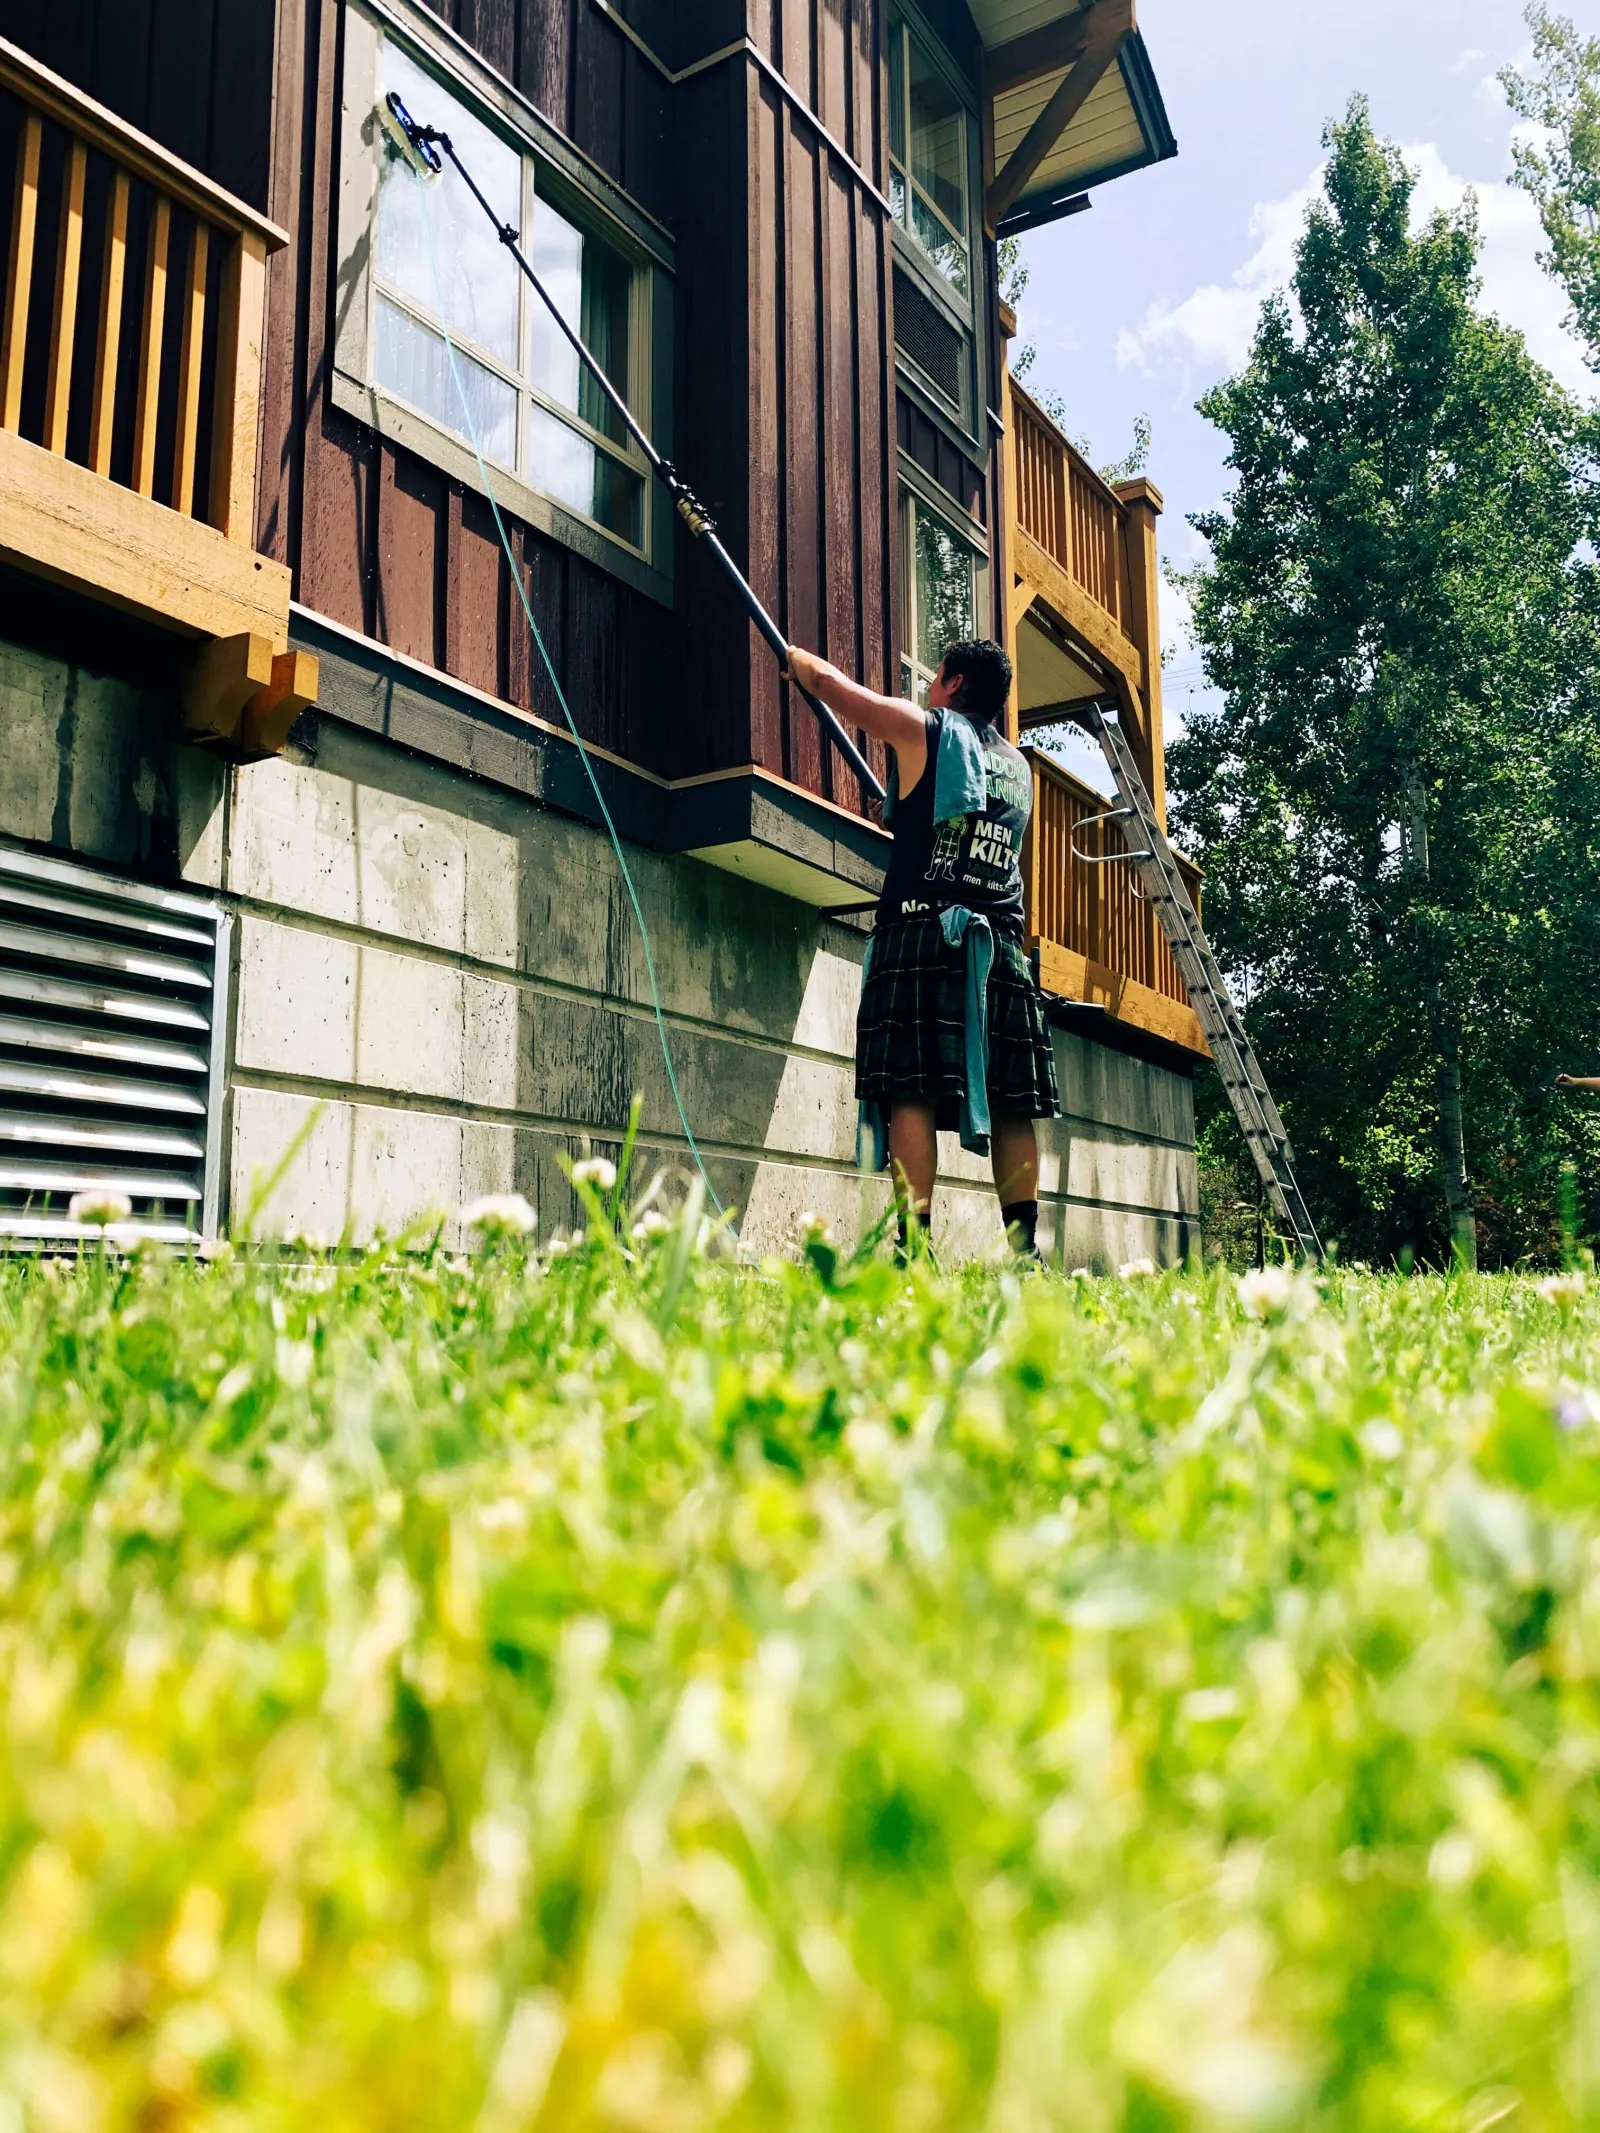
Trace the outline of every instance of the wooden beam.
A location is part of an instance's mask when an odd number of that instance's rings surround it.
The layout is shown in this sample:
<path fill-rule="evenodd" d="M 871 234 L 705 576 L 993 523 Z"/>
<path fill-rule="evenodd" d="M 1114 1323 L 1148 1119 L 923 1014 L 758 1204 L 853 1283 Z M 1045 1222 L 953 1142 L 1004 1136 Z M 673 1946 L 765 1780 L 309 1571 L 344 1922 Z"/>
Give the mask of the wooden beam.
<path fill-rule="evenodd" d="M 126 172 L 114 171 L 109 195 L 92 413 L 89 464 L 94 472 L 108 478 L 110 473 L 125 282 L 130 184 Z"/>
<path fill-rule="evenodd" d="M 177 425 L 172 496 L 173 507 L 186 517 L 193 514 L 198 439 L 201 368 L 204 333 L 209 234 L 206 224 L 196 220 L 191 241 L 188 282 L 183 309 L 177 401 Z"/>
<path fill-rule="evenodd" d="M 1192 1008 L 1075 951 L 1037 937 L 1028 944 L 1038 952 L 1041 988 L 1054 996 L 1103 1008 L 1113 1019 L 1141 1029 L 1187 1051 L 1208 1058 L 1210 1049 Z"/>
<path fill-rule="evenodd" d="M 193 655 L 182 689 L 186 738 L 199 741 L 231 741 L 238 735 L 246 705 L 272 684 L 275 654 L 270 639 L 248 632 L 208 642 Z"/>
<path fill-rule="evenodd" d="M 316 702 L 320 684 L 319 660 L 304 651 L 292 650 L 274 657 L 271 682 L 245 706 L 239 736 L 244 753 L 251 760 L 281 754 L 296 718 Z"/>
<path fill-rule="evenodd" d="M 1066 75 L 988 190 L 985 205 L 988 226 L 996 228 L 1083 107 L 1116 57 L 1119 47 L 1135 26 L 1133 0 L 1098 0 L 1086 33 L 1083 53 Z"/>
<path fill-rule="evenodd" d="M 3 331 L 0 335 L 0 429 L 15 432 L 20 427 L 22 387 L 37 226 L 42 125 L 37 112 L 28 112 L 18 143 L 16 184 L 5 287 Z"/>
<path fill-rule="evenodd" d="M 1012 535 L 1012 569 L 1022 582 L 1014 594 L 1014 610 L 1019 616 L 1038 598 L 1051 610 L 1069 641 L 1069 648 L 1082 647 L 1088 662 L 1121 679 L 1137 695 L 1145 686 L 1145 663 L 1141 649 L 1126 636 L 1116 621 L 1019 525 Z"/>
<path fill-rule="evenodd" d="M 18 436 L 0 433 L 0 559 L 97 600 L 192 636 L 260 635 L 274 654 L 287 649 L 291 575 L 287 567 L 90 471 Z"/>
<path fill-rule="evenodd" d="M 148 499 L 154 494 L 155 452 L 167 290 L 168 250 L 170 227 L 170 202 L 159 195 L 152 210 L 148 238 L 133 465 L 134 489 Z"/>
<path fill-rule="evenodd" d="M 983 65 L 983 88 L 988 99 L 1073 65 L 1083 56 L 1092 19 L 1092 5 L 1084 5 L 1073 13 L 1006 42 L 985 54 Z"/>

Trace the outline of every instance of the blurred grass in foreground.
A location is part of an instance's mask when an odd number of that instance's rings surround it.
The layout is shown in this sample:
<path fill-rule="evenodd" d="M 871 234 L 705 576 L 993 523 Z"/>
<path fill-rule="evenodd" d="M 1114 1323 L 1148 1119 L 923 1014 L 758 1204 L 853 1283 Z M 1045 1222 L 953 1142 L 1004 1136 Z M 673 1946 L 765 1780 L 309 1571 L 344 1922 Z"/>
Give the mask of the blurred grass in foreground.
<path fill-rule="evenodd" d="M 1600 2123 L 1600 1307 L 1572 1282 L 1166 1277 L 1096 1283 L 843 1265 L 815 1238 L 809 1263 L 744 1270 L 703 1257 L 686 1224 L 649 1224 L 633 1251 L 589 1243 L 546 1265 L 510 1238 L 476 1263 L 396 1250 L 195 1266 L 154 1258 L 0 1270 L 0 2129 L 814 2129 L 819 2133 L 1026 2133 L 1217 2126 L 1535 2128 Z"/>

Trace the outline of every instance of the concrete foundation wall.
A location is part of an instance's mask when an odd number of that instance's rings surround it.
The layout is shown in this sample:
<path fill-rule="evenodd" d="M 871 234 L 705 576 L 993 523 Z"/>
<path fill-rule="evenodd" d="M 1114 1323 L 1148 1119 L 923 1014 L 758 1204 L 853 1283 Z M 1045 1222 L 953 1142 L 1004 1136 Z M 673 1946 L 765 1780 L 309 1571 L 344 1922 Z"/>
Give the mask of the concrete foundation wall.
<path fill-rule="evenodd" d="M 360 1233 L 455 1209 L 484 1191 L 521 1190 L 537 1207 L 546 1234 L 574 1217 L 561 1162 L 585 1145 L 613 1148 L 636 1092 L 643 1099 L 642 1163 L 684 1172 L 688 1156 L 661 1050 L 643 945 L 613 848 L 603 832 L 326 718 L 313 753 L 232 770 L 170 741 L 171 711 L 163 698 L 0 644 L 0 834 L 74 856 L 219 892 L 236 908 L 226 1194 L 232 1225 Z M 739 1209 L 751 1245 L 781 1248 L 801 1211 L 819 1210 L 847 1234 L 882 1210 L 887 1188 L 856 1173 L 852 1051 L 863 937 L 790 900 L 690 859 L 630 847 L 626 859 L 649 929 L 663 1018 L 686 1112 L 719 1196 Z M 1198 1241 L 1192 1087 L 1187 1075 L 1057 1031 L 1057 1065 L 1067 1117 L 1044 1132 L 1043 1239 L 1066 1266 L 1179 1256 Z M 944 1145 L 935 1239 L 955 1255 L 991 1250 L 1002 1240 L 987 1168 Z M 294 1149 L 286 1171 L 264 1206 L 259 1187 Z"/>

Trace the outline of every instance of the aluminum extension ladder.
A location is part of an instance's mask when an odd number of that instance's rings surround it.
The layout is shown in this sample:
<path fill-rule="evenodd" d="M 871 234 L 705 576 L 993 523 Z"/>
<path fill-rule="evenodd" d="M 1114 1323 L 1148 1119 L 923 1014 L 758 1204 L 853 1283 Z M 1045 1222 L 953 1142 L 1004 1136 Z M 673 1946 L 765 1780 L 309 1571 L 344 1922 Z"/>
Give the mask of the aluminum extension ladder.
<path fill-rule="evenodd" d="M 1138 826 L 1140 846 L 1129 835 L 1127 855 L 1077 855 L 1095 864 L 1126 856 L 1136 865 L 1146 899 L 1154 908 L 1278 1222 L 1308 1260 L 1321 1260 L 1322 1246 L 1295 1177 L 1291 1144 L 1220 969 L 1189 896 L 1120 723 L 1103 704 L 1094 702 L 1077 713 L 1099 741 L 1114 780 L 1120 805 L 1095 819 Z"/>

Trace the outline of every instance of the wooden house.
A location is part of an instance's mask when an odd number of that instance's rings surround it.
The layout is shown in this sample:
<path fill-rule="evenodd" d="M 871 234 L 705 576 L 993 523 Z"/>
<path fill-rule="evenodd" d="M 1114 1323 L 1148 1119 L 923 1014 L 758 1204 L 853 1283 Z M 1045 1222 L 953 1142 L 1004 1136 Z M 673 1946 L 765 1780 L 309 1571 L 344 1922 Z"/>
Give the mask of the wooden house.
<path fill-rule="evenodd" d="M 661 1051 L 668 1041 L 689 1129 L 752 1242 L 780 1244 L 803 1208 L 858 1221 L 850 1060 L 860 960 L 887 842 L 876 807 L 823 734 L 452 176 L 425 190 L 391 153 L 380 109 L 388 90 L 451 136 L 629 405 L 690 479 L 781 627 L 880 687 L 918 689 L 950 636 L 1001 634 L 1017 651 L 1019 730 L 1117 694 L 1159 800 L 1163 784 L 1154 489 L 1106 486 L 1008 374 L 996 238 L 1078 211 L 1097 188 L 1176 152 L 1131 0 L 298 0 L 0 0 L 0 232 L 6 244 L 0 373 L 0 1229 L 66 1234 L 71 1191 L 108 1180 L 157 1228 L 364 1231 L 520 1189 L 549 1229 L 571 1218 L 561 1159 L 613 1143 L 639 1094 L 645 1163 L 682 1164 L 687 1140 Z M 1192 1073 L 1204 1044 L 1128 869 L 1076 857 L 1115 848 L 1094 795 L 1039 757 L 1029 921 L 1056 1015 L 1065 1117 L 1045 1158 L 1045 1232 L 1067 1264 L 1187 1251 L 1195 1212 Z M 980 1167 L 949 1149 L 935 1224 L 957 1250 L 998 1238 Z"/>

